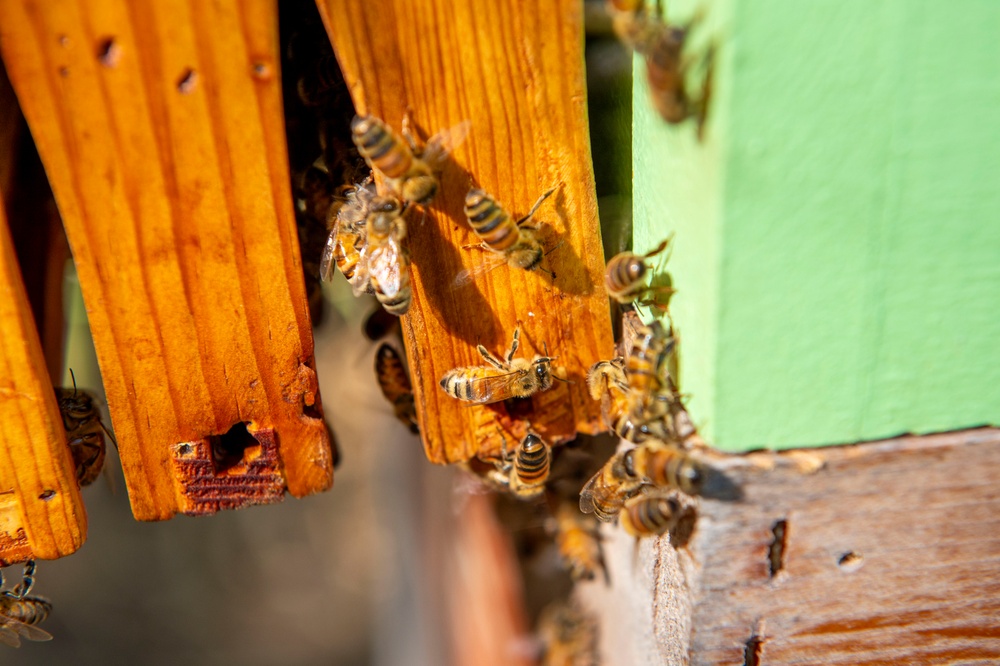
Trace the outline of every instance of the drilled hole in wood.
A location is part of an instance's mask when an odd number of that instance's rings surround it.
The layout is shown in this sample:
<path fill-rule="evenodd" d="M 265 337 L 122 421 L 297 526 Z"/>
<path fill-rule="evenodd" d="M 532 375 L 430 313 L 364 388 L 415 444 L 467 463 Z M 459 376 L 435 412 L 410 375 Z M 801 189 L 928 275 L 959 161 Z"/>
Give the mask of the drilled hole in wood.
<path fill-rule="evenodd" d="M 112 36 L 101 42 L 98 49 L 98 58 L 100 63 L 106 67 L 112 68 L 118 64 L 121 56 L 121 47 Z"/>
<path fill-rule="evenodd" d="M 189 68 L 182 74 L 177 83 L 177 90 L 183 94 L 188 94 L 194 91 L 197 80 L 197 72 L 194 70 Z"/>
<path fill-rule="evenodd" d="M 763 663 L 762 659 L 764 639 L 754 633 L 746 643 L 744 654 L 744 666 L 759 666 Z"/>
<path fill-rule="evenodd" d="M 838 565 L 843 571 L 850 572 L 856 571 L 858 569 L 863 565 L 864 559 L 861 554 L 852 551 L 846 553 L 839 558 Z"/>
<path fill-rule="evenodd" d="M 783 569 L 784 563 L 783 561 L 785 549 L 787 544 L 787 521 L 783 519 L 776 522 L 772 528 L 773 539 L 769 549 L 769 574 L 772 579 L 777 573 Z"/>
<path fill-rule="evenodd" d="M 254 447 L 259 447 L 260 443 L 247 431 L 247 422 L 240 422 L 233 426 L 228 432 L 221 436 L 213 435 L 208 438 L 211 449 L 213 466 L 216 474 L 221 474 L 237 465 L 243 460 L 247 450 Z"/>
<path fill-rule="evenodd" d="M 47 501 L 51 499 L 56 495 L 55 490 L 47 489 L 38 495 L 40 500 Z"/>

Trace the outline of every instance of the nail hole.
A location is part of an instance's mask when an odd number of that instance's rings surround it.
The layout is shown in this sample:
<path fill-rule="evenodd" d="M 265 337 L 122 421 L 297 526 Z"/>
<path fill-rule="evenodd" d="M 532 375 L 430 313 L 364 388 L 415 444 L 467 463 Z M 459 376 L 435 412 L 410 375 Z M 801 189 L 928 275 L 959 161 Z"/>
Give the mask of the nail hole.
<path fill-rule="evenodd" d="M 263 62 L 255 62 L 253 65 L 253 74 L 256 79 L 261 80 L 269 80 L 271 77 L 271 69 L 269 65 Z"/>
<path fill-rule="evenodd" d="M 188 94 L 194 91 L 197 80 L 197 73 L 195 70 L 188 68 L 177 81 L 177 90 L 183 94 Z"/>
<path fill-rule="evenodd" d="M 762 663 L 762 659 L 764 639 L 754 633 L 746 643 L 744 653 L 744 666 L 760 666 Z"/>
<path fill-rule="evenodd" d="M 783 519 L 776 522 L 772 528 L 773 539 L 769 549 L 769 574 L 772 579 L 784 566 L 783 558 L 785 549 L 787 544 L 787 521 Z"/>
<path fill-rule="evenodd" d="M 216 474 L 223 473 L 239 464 L 243 459 L 247 449 L 261 445 L 248 431 L 246 422 L 238 422 L 223 435 L 213 435 L 208 438 L 212 455 L 212 459 Z"/>
<path fill-rule="evenodd" d="M 64 78 L 68 77 L 70 73 L 69 68 L 64 66 L 65 67 L 60 67 L 58 71 L 59 71 L 60 76 L 64 77 Z"/>
<path fill-rule="evenodd" d="M 39 496 L 39 500 L 47 501 L 51 499 L 56 495 L 56 491 L 49 489 L 45 489 Z"/>
<path fill-rule="evenodd" d="M 839 558 L 838 565 L 841 569 L 847 572 L 852 572 L 858 570 L 863 565 L 864 559 L 862 555 L 852 551 L 846 553 Z"/>
<path fill-rule="evenodd" d="M 117 65 L 121 56 L 121 48 L 112 36 L 100 43 L 98 53 L 98 58 L 102 65 L 111 68 Z"/>
<path fill-rule="evenodd" d="M 58 42 L 60 46 L 64 47 L 68 47 L 70 43 L 70 42 L 69 38 L 65 35 L 60 35 L 58 38 Z"/>

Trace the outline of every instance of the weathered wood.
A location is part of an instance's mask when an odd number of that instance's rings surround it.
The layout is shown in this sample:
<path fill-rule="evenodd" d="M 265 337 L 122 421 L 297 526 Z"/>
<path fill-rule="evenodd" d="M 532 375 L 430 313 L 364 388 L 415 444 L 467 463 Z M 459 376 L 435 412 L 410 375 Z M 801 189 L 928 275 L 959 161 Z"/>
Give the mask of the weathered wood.
<path fill-rule="evenodd" d="M 88 310 L 134 514 L 144 520 L 165 519 L 179 511 L 212 511 L 219 503 L 194 502 L 173 461 L 188 444 L 223 436 L 234 424 L 247 423 L 250 432 L 276 430 L 279 456 L 271 464 L 294 496 L 325 490 L 332 482 L 332 445 L 324 424 L 312 362 L 313 345 L 296 238 L 282 120 L 275 4 L 271 2 L 227 2 L 207 4 L 61 1 L 41 4 L 19 0 L 0 1 L 0 45 L 8 71 L 51 181 L 66 226 Z M 222 466 L 213 461 L 213 473 L 232 482 L 247 466 Z M 251 484 L 236 506 L 274 497 Z M 262 444 L 243 440 L 246 462 L 261 454 Z"/>
<path fill-rule="evenodd" d="M 632 543 L 615 527 L 606 544 L 614 588 L 589 585 L 583 594 L 606 618 L 602 646 L 608 663 L 677 663 L 678 653 L 694 664 L 743 663 L 747 646 L 759 653 L 759 664 L 821 663 L 825 664 L 990 663 L 1000 659 L 1000 493 L 1000 429 L 982 429 L 938 435 L 902 438 L 851 446 L 718 458 L 717 466 L 743 487 L 741 502 L 700 501 L 696 532 L 686 548 L 673 549 L 666 538 L 642 542 L 637 566 L 633 564 Z M 615 645 L 642 646 L 624 658 Z M 784 536 L 775 537 L 775 525 L 784 520 Z"/>
<path fill-rule="evenodd" d="M 377 115 L 398 131 L 406 109 L 425 137 L 469 119 L 471 135 L 444 170 L 441 189 L 434 202 L 411 218 L 410 244 L 413 264 L 414 298 L 404 326 L 407 354 L 413 378 L 420 425 L 428 458 L 437 463 L 463 461 L 478 453 L 495 454 L 500 448 L 499 427 L 516 439 L 530 426 L 553 444 L 573 438 L 577 431 L 592 433 L 600 429 L 599 407 L 586 395 L 585 372 L 592 362 L 609 354 L 613 344 L 607 299 L 601 285 L 603 261 L 586 116 L 582 45 L 582 6 L 574 0 L 552 0 L 529 7 L 513 0 L 431 0 L 417 4 L 403 0 L 317 0 L 359 113 Z M 519 322 L 522 329 L 520 354 L 527 358 L 547 348 L 575 385 L 560 384 L 532 398 L 531 405 L 510 414 L 503 405 L 469 406 L 446 395 L 437 384 L 443 373 L 455 367 L 483 364 L 475 346 L 480 343 L 497 355 L 506 349 Z M 540 193 L 558 184 L 559 191 L 540 208 L 535 220 L 544 223 L 545 263 L 557 277 L 502 266 L 458 289 L 453 282 L 460 271 L 493 261 L 485 252 L 460 246 L 477 242 L 463 214 L 464 197 L 472 185 L 484 188 L 517 217 L 526 214 Z"/>
<path fill-rule="evenodd" d="M 0 566 L 34 557 L 52 560 L 75 552 L 86 539 L 87 520 L 56 399 L 22 281 L 2 205 L 0 207 Z"/>

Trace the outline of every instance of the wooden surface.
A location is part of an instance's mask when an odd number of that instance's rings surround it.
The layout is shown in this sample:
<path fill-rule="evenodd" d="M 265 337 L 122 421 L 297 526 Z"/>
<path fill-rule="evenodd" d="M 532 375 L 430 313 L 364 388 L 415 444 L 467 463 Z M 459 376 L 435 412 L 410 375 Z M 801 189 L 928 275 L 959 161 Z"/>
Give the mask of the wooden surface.
<path fill-rule="evenodd" d="M 631 540 L 613 527 L 605 544 L 614 587 L 587 586 L 583 595 L 605 618 L 602 646 L 609 664 L 678 663 L 678 654 L 693 664 L 741 664 L 749 642 L 763 664 L 798 664 L 995 663 L 1000 657 L 1000 492 L 1000 429 L 982 429 L 939 435 L 895 439 L 852 446 L 775 453 L 761 452 L 719 460 L 718 467 L 743 487 L 744 499 L 737 503 L 701 500 L 696 530 L 687 547 L 675 551 L 666 538 L 644 541 L 635 559 Z M 775 544 L 774 525 L 785 520 L 785 536 Z M 615 645 L 633 646 L 624 658 Z"/>
<path fill-rule="evenodd" d="M 47 372 L 41 345 L 25 292 L 3 210 L 0 205 L 0 566 L 34 557 L 53 560 L 76 551 L 86 539 L 87 521 L 52 384 Z"/>
<path fill-rule="evenodd" d="M 398 131 L 407 107 L 422 138 L 469 119 L 471 135 L 444 170 L 441 190 L 433 203 L 411 217 L 409 239 L 413 265 L 414 302 L 404 321 L 405 339 L 426 453 L 433 463 L 463 461 L 478 453 L 497 453 L 499 445 L 498 425 L 508 432 L 507 439 L 522 437 L 529 424 L 552 444 L 601 429 L 599 406 L 586 394 L 585 369 L 613 351 L 607 299 L 602 287 L 603 261 L 587 125 L 581 3 L 571 0 L 551 0 L 526 8 L 514 0 L 434 0 L 417 4 L 400 0 L 317 0 L 358 111 L 378 115 Z M 520 354 L 527 358 L 547 347 L 574 385 L 559 383 L 510 414 L 504 405 L 469 406 L 445 395 L 437 381 L 453 367 L 484 364 L 475 347 L 479 342 L 496 355 L 506 350 L 519 321 L 522 328 Z M 464 196 L 474 184 L 487 190 L 516 217 L 526 214 L 541 192 L 560 184 L 558 192 L 539 209 L 535 222 L 544 222 L 543 244 L 551 252 L 543 263 L 557 275 L 554 281 L 544 274 L 501 266 L 460 289 L 452 282 L 460 271 L 492 260 L 485 252 L 460 246 L 476 242 L 463 213 Z"/>
<path fill-rule="evenodd" d="M 965 0 L 947 3 L 924 0 L 844 0 L 832 3 L 669 0 L 667 14 L 681 23 L 700 9 L 706 17 L 693 36 L 693 57 L 708 43 L 716 42 L 715 81 L 704 142 L 697 141 L 692 123 L 669 127 L 650 106 L 641 63 L 634 70 L 633 117 L 622 118 L 623 128 L 633 128 L 635 248 L 646 251 L 673 232 L 674 248 L 668 265 L 678 290 L 670 309 L 683 341 L 680 380 L 696 422 L 712 445 L 727 451 L 791 448 L 880 439 L 903 433 L 934 433 L 1000 423 L 1000 317 L 996 317 L 1000 277 L 1000 188 L 994 187 L 1000 147 L 1000 79 L 996 75 L 1000 3 Z"/>
<path fill-rule="evenodd" d="M 181 446 L 224 434 L 235 424 L 246 421 L 251 431 L 276 430 L 280 462 L 273 463 L 292 495 L 301 496 L 328 488 L 332 482 L 332 445 L 323 422 L 312 358 L 312 341 L 294 224 L 282 120 L 275 4 L 271 2 L 228 2 L 199 5 L 107 1 L 34 3 L 20 0 L 0 1 L 0 49 L 48 174 L 67 229 L 89 315 L 134 514 L 144 520 L 164 519 L 193 505 L 173 462 Z M 254 503 L 259 494 L 251 484 L 240 505 Z M 245 451 L 248 460 L 262 451 L 260 442 Z M 215 472 L 228 477 L 239 472 L 240 465 Z"/>

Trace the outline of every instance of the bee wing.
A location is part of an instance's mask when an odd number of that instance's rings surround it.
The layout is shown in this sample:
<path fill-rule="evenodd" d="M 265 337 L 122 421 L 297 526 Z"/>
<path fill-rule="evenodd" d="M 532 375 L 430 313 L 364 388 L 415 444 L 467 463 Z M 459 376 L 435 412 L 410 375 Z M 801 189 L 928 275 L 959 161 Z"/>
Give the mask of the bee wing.
<path fill-rule="evenodd" d="M 468 269 L 464 269 L 457 274 L 452 283 L 452 289 L 462 288 L 470 284 L 476 278 L 506 264 L 506 260 L 501 257 L 496 257 L 478 266 Z"/>
<path fill-rule="evenodd" d="M 335 262 L 334 258 L 336 243 L 336 228 L 331 232 L 324 247 L 319 267 L 319 277 L 322 282 L 330 282 L 333 277 Z"/>
<path fill-rule="evenodd" d="M 487 396 L 508 395 L 511 393 L 511 387 L 515 384 L 520 373 L 516 372 L 508 372 L 500 374 L 480 377 L 470 380 L 470 383 L 477 387 L 482 386 L 486 387 L 482 390 Z"/>
<path fill-rule="evenodd" d="M 54 637 L 46 631 L 38 627 L 26 624 L 20 621 L 10 617 L 0 618 L 0 641 L 14 647 L 20 647 L 20 636 L 29 640 L 38 642 L 51 640 Z"/>
<path fill-rule="evenodd" d="M 40 628 L 35 626 L 17 622 L 14 628 L 20 635 L 29 640 L 39 642 L 52 640 L 53 636 L 48 632 Z"/>
<path fill-rule="evenodd" d="M 448 155 L 458 149 L 465 141 L 471 128 L 471 121 L 466 120 L 454 126 L 441 131 L 430 138 L 420 156 L 433 169 L 438 170 Z"/>
<path fill-rule="evenodd" d="M 20 637 L 14 630 L 12 627 L 5 623 L 0 625 L 0 643 L 2 643 L 15 648 L 20 647 Z M 7 620 L 5 621 L 9 622 L 12 620 Z"/>
<path fill-rule="evenodd" d="M 593 499 L 593 488 L 598 477 L 603 471 L 603 467 L 593 475 L 583 487 L 580 492 L 580 497 L 579 506 L 582 513 L 588 514 L 593 513 L 595 509 Z"/>
<path fill-rule="evenodd" d="M 403 283 L 403 275 L 408 269 L 408 263 L 405 254 L 395 242 L 391 239 L 385 243 L 373 249 L 370 254 L 368 265 L 368 272 L 377 283 L 378 290 L 383 294 L 391 297 L 398 293 Z"/>

